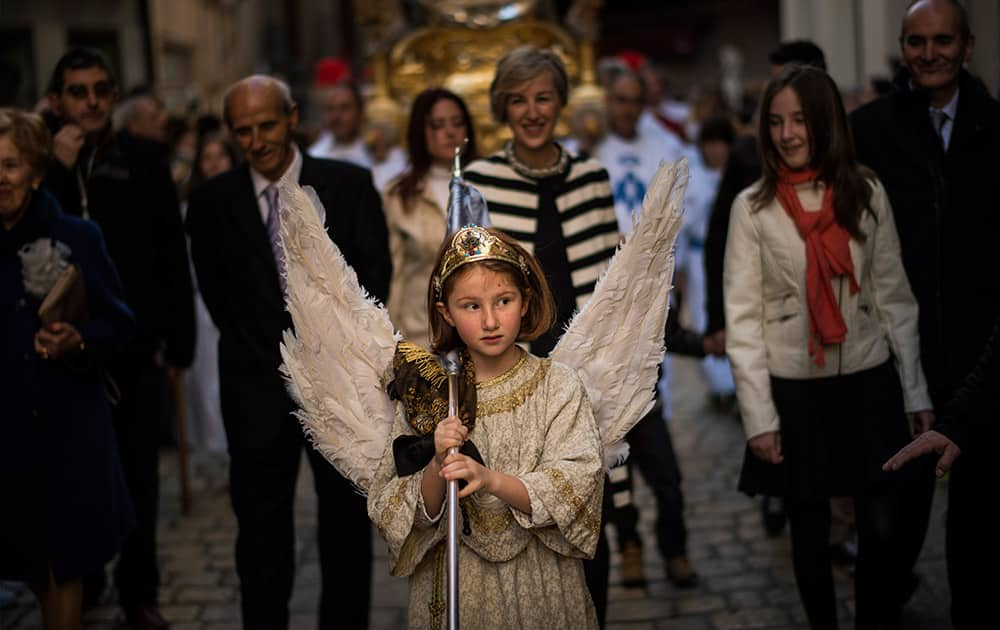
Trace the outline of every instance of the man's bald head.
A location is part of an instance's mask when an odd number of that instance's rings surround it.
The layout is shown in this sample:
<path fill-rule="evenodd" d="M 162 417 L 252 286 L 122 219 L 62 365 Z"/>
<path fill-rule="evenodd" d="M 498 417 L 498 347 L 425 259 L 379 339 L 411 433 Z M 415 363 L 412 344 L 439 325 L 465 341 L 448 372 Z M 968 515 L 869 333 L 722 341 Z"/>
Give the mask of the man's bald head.
<path fill-rule="evenodd" d="M 900 41 L 901 58 L 914 85 L 929 93 L 932 107 L 939 108 L 951 101 L 958 87 L 962 66 L 970 57 L 976 40 L 970 30 L 967 14 L 963 6 L 954 0 L 920 0 L 911 4 L 907 10 L 902 22 Z"/>
<path fill-rule="evenodd" d="M 901 25 L 900 40 L 902 41 L 907 31 L 907 23 L 924 12 L 931 12 L 936 13 L 945 12 L 950 13 L 955 29 L 963 41 L 969 41 L 971 30 L 967 11 L 963 4 L 957 0 L 912 0 L 905 13 Z"/>
<path fill-rule="evenodd" d="M 241 80 L 228 89 L 224 98 L 224 116 L 232 138 L 243 153 L 251 168 L 272 181 L 278 181 L 294 159 L 293 133 L 298 123 L 298 111 L 286 83 L 271 77 L 255 75 Z"/>
<path fill-rule="evenodd" d="M 251 75 L 240 80 L 231 85 L 226 91 L 223 98 L 223 117 L 227 125 L 231 127 L 232 122 L 230 117 L 232 98 L 246 98 L 251 95 L 259 98 L 265 95 L 269 95 L 284 114 L 290 115 L 296 107 L 296 103 L 292 97 L 290 87 L 282 80 L 266 75 Z"/>

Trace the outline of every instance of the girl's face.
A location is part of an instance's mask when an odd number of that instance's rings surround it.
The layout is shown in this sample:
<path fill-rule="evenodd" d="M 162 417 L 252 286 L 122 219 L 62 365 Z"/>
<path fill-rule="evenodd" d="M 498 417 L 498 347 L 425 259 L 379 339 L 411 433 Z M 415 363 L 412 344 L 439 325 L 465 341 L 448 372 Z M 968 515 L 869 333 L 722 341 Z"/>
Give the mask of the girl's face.
<path fill-rule="evenodd" d="M 552 74 L 545 70 L 532 79 L 516 87 L 507 97 L 506 108 L 507 121 L 512 132 L 515 145 L 523 151 L 530 152 L 543 150 L 552 142 L 560 112 L 561 104 Z"/>
<path fill-rule="evenodd" d="M 771 102 L 768 115 L 770 138 L 784 164 L 791 170 L 805 169 L 811 162 L 811 150 L 808 130 L 798 95 L 789 85 L 776 93 Z"/>
<path fill-rule="evenodd" d="M 528 305 L 509 273 L 492 271 L 479 264 L 473 263 L 454 280 L 446 303 L 438 302 L 437 307 L 447 323 L 456 328 L 459 336 L 465 344 L 476 367 L 495 366 L 518 355 L 514 346 L 520 331 L 521 320 L 527 311 Z"/>
<path fill-rule="evenodd" d="M 454 149 L 460 145 L 467 136 L 468 132 L 463 114 L 457 103 L 450 98 L 441 98 L 431 108 L 425 127 L 425 133 L 427 149 L 433 163 L 445 165 L 449 165 L 454 161 Z"/>
<path fill-rule="evenodd" d="M 210 178 L 229 170 L 232 168 L 232 163 L 228 153 L 220 142 L 208 142 L 202 149 L 199 166 L 206 179 Z"/>

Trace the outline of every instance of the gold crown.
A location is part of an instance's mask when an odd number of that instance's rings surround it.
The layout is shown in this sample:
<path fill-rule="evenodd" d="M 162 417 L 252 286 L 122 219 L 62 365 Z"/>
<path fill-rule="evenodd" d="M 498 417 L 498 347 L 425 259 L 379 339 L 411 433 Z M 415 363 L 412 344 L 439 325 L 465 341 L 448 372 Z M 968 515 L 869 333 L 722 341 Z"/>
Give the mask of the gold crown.
<path fill-rule="evenodd" d="M 529 274 L 529 269 L 523 257 L 506 243 L 483 227 L 473 225 L 464 227 L 456 232 L 448 249 L 443 256 L 440 268 L 433 278 L 435 296 L 440 299 L 444 283 L 451 274 L 465 264 L 487 260 L 499 260 L 507 262 L 518 268 L 526 279 Z"/>

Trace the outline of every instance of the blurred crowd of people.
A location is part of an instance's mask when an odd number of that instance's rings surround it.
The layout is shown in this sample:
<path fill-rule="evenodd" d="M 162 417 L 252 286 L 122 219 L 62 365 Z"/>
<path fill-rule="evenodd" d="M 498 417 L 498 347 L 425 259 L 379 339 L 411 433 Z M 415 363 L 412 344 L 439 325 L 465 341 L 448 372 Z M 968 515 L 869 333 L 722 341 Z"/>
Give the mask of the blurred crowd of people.
<path fill-rule="evenodd" d="M 658 163 L 686 159 L 690 171 L 656 406 L 628 435 L 632 456 L 606 478 L 603 522 L 614 525 L 626 587 L 645 586 L 638 513 L 631 501 L 631 476 L 639 470 L 657 498 L 656 541 L 672 585 L 688 589 L 700 579 L 688 555 L 681 470 L 670 439 L 670 353 L 700 357 L 712 407 L 741 420 L 748 437 L 739 489 L 762 498 L 762 527 L 777 537 L 789 525 L 797 586 L 811 628 L 837 628 L 831 563 L 847 564 L 855 577 L 856 628 L 901 628 L 901 610 L 919 584 L 913 569 L 927 528 L 935 477 L 952 469 L 948 527 L 948 563 L 955 628 L 980 628 L 995 581 L 976 570 L 995 556 L 979 506 L 991 487 L 986 454 L 996 435 L 997 262 L 1000 192 L 989 155 L 1000 139 L 1000 105 L 963 66 L 976 42 L 961 4 L 945 0 L 921 0 L 901 17 L 899 74 L 845 96 L 827 74 L 823 51 L 809 41 L 784 42 L 768 53 L 772 78 L 733 109 L 720 86 L 697 86 L 685 100 L 672 93 L 665 68 L 631 50 L 599 61 L 606 117 L 596 125 L 575 121 L 567 138 L 555 134 L 570 89 L 563 64 L 552 52 L 520 48 L 501 59 L 490 91 L 492 114 L 512 138 L 494 155 L 479 155 L 470 111 L 459 95 L 432 85 L 414 99 L 402 143 L 366 135 L 363 92 L 342 67 L 322 86 L 323 127 L 307 130 L 286 84 L 271 77 L 251 76 L 229 87 L 221 111 L 169 114 L 149 87 L 124 92 L 100 53 L 72 50 L 55 67 L 39 114 L 0 109 L 0 305 L 5 323 L 0 392 L 13 413 L 0 423 L 0 475 L 19 516 L 0 520 L 0 579 L 27 582 L 40 599 L 47 628 L 71 628 L 105 590 L 105 565 L 117 557 L 113 581 L 128 624 L 137 629 L 169 627 L 158 608 L 157 520 L 159 451 L 170 414 L 183 413 L 191 447 L 229 453 L 231 496 L 239 528 L 236 555 L 245 628 L 286 628 L 294 571 L 294 489 L 303 450 L 315 477 L 323 586 L 320 627 L 366 627 L 370 601 L 370 526 L 363 498 L 307 443 L 279 371 L 281 334 L 292 325 L 285 310 L 276 183 L 288 174 L 313 187 L 326 209 L 328 234 L 408 340 L 427 345 L 426 285 L 443 238 L 456 147 L 467 181 L 481 188 L 493 222 L 537 256 L 556 300 L 557 324 L 530 345 L 535 355 L 548 355 L 566 323 L 585 302 L 620 240 L 627 239 Z M 585 562 L 586 580 L 602 627 L 607 603 L 609 552 L 603 526 L 595 558 Z M 65 305 L 74 282 L 82 288 L 82 309 L 43 318 L 48 295 Z"/>

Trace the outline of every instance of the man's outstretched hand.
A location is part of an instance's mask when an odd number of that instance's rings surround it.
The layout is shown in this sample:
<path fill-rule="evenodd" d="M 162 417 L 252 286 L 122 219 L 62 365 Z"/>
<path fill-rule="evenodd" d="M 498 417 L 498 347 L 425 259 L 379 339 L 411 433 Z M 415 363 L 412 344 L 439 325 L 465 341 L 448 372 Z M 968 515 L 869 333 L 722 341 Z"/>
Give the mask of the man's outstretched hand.
<path fill-rule="evenodd" d="M 908 462 L 918 457 L 934 452 L 941 454 L 936 466 L 936 474 L 940 477 L 950 470 L 955 460 L 960 455 L 961 450 L 954 442 L 944 435 L 933 430 L 929 430 L 922 433 L 891 457 L 883 466 L 884 471 L 898 471 Z"/>

